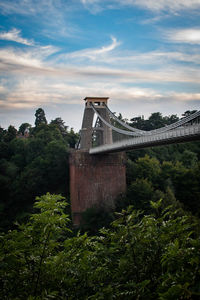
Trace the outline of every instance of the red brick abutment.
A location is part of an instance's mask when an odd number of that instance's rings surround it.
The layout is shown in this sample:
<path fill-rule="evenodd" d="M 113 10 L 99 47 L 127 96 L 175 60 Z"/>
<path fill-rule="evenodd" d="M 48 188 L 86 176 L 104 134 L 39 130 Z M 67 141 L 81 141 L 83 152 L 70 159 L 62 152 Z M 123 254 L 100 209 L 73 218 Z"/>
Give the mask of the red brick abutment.
<path fill-rule="evenodd" d="M 126 169 L 125 165 L 126 161 L 126 157 L 124 152 L 118 153 L 95 155 L 91 155 L 88 151 L 80 150 L 73 150 L 70 154 L 69 165 L 70 163 L 70 195 L 73 224 L 76 226 L 80 225 L 82 213 L 87 209 L 93 207 L 105 207 L 105 209 L 114 208 L 114 201 L 118 196 L 126 191 Z"/>

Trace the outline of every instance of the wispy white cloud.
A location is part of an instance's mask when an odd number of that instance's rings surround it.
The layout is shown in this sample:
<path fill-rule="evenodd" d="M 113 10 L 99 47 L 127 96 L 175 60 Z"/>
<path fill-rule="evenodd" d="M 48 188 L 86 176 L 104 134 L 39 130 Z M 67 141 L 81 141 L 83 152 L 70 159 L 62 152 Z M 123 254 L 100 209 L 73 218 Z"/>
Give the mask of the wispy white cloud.
<path fill-rule="evenodd" d="M 184 101 L 184 102 L 191 101 L 200 101 L 200 93 L 178 93 L 172 92 L 168 94 L 170 95 L 170 97 L 175 100 L 177 101 L 177 99 L 180 103 Z"/>
<path fill-rule="evenodd" d="M 107 66 L 103 63 L 96 65 L 91 65 L 87 63 L 80 64 L 76 64 L 77 54 L 71 53 L 70 65 L 68 59 L 61 64 L 55 63 L 55 59 L 50 59 L 49 55 L 56 52 L 56 48 L 49 46 L 46 47 L 37 47 L 33 49 L 26 50 L 17 50 L 13 48 L 4 49 L 0 49 L 0 69 L 8 74 L 20 74 L 20 76 L 26 76 L 27 74 L 37 76 L 46 76 L 52 78 L 52 77 L 61 79 L 66 78 L 76 81 L 99 81 L 104 82 L 108 80 L 119 81 L 123 83 L 150 82 L 158 84 L 162 82 L 181 82 L 200 83 L 200 77 L 199 70 L 195 67 L 190 66 L 185 67 L 180 65 L 178 69 L 172 60 L 181 60 L 186 61 L 190 59 L 189 55 L 178 53 L 153 52 L 137 55 L 127 55 L 126 54 L 117 57 L 112 55 L 103 59 L 107 59 Z M 90 59 L 93 59 L 104 53 L 108 53 L 114 49 L 117 42 L 113 40 L 113 43 L 107 47 L 94 50 L 84 50 L 82 54 L 84 57 L 88 55 Z M 152 64 L 153 61 L 156 65 L 152 65 L 150 69 L 146 68 L 148 64 Z M 193 57 L 193 61 L 200 56 L 197 55 Z M 168 58 L 168 64 L 164 63 Z M 118 65 L 114 65 L 117 59 Z M 76 60 L 72 61 L 72 56 Z M 142 61 L 143 65 L 139 62 Z"/>
<path fill-rule="evenodd" d="M 35 44 L 33 40 L 26 39 L 22 37 L 21 36 L 21 30 L 14 28 L 12 30 L 5 32 L 6 31 L 0 32 L 0 39 L 3 40 L 11 41 L 26 45 L 31 46 L 33 46 Z"/>
<path fill-rule="evenodd" d="M 5 88 L 6 87 L 0 84 L 0 93 L 4 93 L 8 90 Z"/>
<path fill-rule="evenodd" d="M 27 73 L 36 72 L 40 73 L 41 72 L 46 72 L 47 68 L 50 71 L 51 68 L 46 66 L 45 64 L 45 60 L 52 54 L 58 51 L 58 47 L 57 49 L 56 47 L 49 45 L 45 46 L 41 46 L 33 47 L 26 49 L 17 49 L 13 47 L 5 48 L 0 49 L 0 70 L 3 70 L 8 73 L 9 72 L 15 71 L 17 72 L 26 74 Z"/>
<path fill-rule="evenodd" d="M 75 36 L 77 37 L 81 30 L 78 25 L 70 22 L 70 18 L 73 12 L 76 12 L 81 6 L 78 0 L 74 0 L 69 1 L 61 0 L 14 0 L 0 0 L 0 10 L 1 14 L 6 15 L 10 15 L 14 14 L 23 18 L 33 18 L 36 22 L 40 24 L 40 34 L 41 34 L 50 38 L 57 39 L 69 36 Z"/>
<path fill-rule="evenodd" d="M 12 14 L 14 13 L 22 15 L 36 15 L 42 12 L 46 11 L 47 15 L 50 12 L 55 11 L 57 7 L 60 8 L 61 4 L 62 6 L 63 1 L 55 0 L 54 1 L 50 0 L 14 0 L 16 1 L 10 0 L 1 0 L 0 5 L 1 11 L 5 14 Z M 70 6 L 68 3 L 68 7 Z M 63 7 L 67 7 L 66 5 Z"/>
<path fill-rule="evenodd" d="M 171 12 L 178 13 L 183 10 L 196 10 L 200 8 L 200 4 L 199 0 L 161 0 L 104 0 L 73 0 L 69 1 L 61 0 L 23 0 L 1 0 L 0 5 L 1 11 L 5 14 L 16 13 L 24 15 L 35 15 L 42 12 L 46 11 L 47 14 L 54 12 L 57 14 L 62 14 L 62 11 L 68 11 L 72 9 L 77 9 L 81 3 L 82 5 L 93 13 L 98 13 L 105 9 L 109 9 L 118 8 L 125 6 L 135 7 L 135 6 L 139 7 L 156 12 L 167 11 Z"/>
<path fill-rule="evenodd" d="M 137 6 L 148 9 L 155 12 L 156 11 L 165 11 L 178 12 L 182 10 L 195 9 L 200 8 L 200 1 L 198 0 L 175 0 L 177 1 L 171 0 L 156 0 L 158 1 L 150 0 L 116 0 L 116 2 L 118 2 L 122 4 L 123 5 L 130 5 Z"/>
<path fill-rule="evenodd" d="M 114 83 L 116 84 L 105 82 L 104 84 L 95 82 L 88 84 L 84 83 L 80 84 L 63 81 L 46 80 L 46 78 L 39 79 L 37 78 L 30 77 L 15 84 L 14 89 L 9 90 L 4 98 L 0 97 L 0 107 L 6 109 L 14 109 L 35 108 L 39 106 L 43 106 L 54 107 L 60 104 L 80 104 L 85 94 L 86 95 L 109 96 L 113 105 L 117 107 L 118 104 L 124 104 L 124 109 L 127 113 L 127 117 L 129 117 L 141 113 L 153 112 L 154 108 L 158 111 L 163 105 L 169 106 L 169 102 L 173 105 L 177 105 L 181 103 L 181 107 L 187 103 L 188 107 L 190 102 L 197 102 L 197 107 L 200 100 L 200 93 L 191 93 L 165 92 L 161 92 L 151 88 L 131 87 L 126 87 L 119 83 Z"/>
<path fill-rule="evenodd" d="M 198 0 L 175 0 L 177 1 L 171 0 L 156 0 L 158 1 L 152 0 L 81 0 L 82 3 L 90 10 L 95 13 L 101 11 L 102 9 L 117 8 L 115 7 L 125 6 L 136 7 L 134 6 L 140 7 L 144 9 L 150 10 L 156 13 L 164 11 L 166 12 L 177 13 L 184 10 L 195 10 L 199 8 L 200 8 L 200 1 Z"/>
<path fill-rule="evenodd" d="M 168 30 L 165 34 L 166 38 L 173 42 L 180 43 L 197 44 L 199 45 L 200 43 L 200 28 L 187 28 L 185 29 L 174 29 Z"/>
<path fill-rule="evenodd" d="M 7 49 L 0 49 L 0 68 L 6 70 L 6 67 L 8 71 L 16 68 L 19 70 L 26 67 L 38 68 L 41 67 L 42 62 L 38 59 L 39 58 L 34 57 L 33 52 L 29 51 L 25 51 L 13 49 L 14 48 L 11 48 Z"/>
<path fill-rule="evenodd" d="M 79 60 L 87 58 L 91 60 L 94 60 L 99 59 L 113 50 L 118 46 L 120 45 L 120 41 L 119 43 L 116 38 L 111 36 L 111 40 L 112 40 L 111 44 L 107 46 L 103 46 L 100 48 L 90 49 L 86 49 L 65 54 L 63 55 L 62 53 L 62 59 L 79 59 Z M 60 56 L 59 59 L 61 58 Z"/>
<path fill-rule="evenodd" d="M 105 6 L 102 0 L 102 2 L 98 0 L 80 0 L 80 1 L 86 9 L 88 9 L 91 13 L 95 14 L 100 12 L 107 6 L 105 2 Z M 108 2 L 110 2 L 109 0 Z"/>
<path fill-rule="evenodd" d="M 124 69 L 134 67 L 134 69 L 139 66 L 143 66 L 146 67 L 151 66 L 155 68 L 165 65 L 167 63 L 188 62 L 198 64 L 200 64 L 200 56 L 199 52 L 195 51 L 191 52 L 177 51 L 160 51 L 158 50 L 141 53 L 142 52 L 131 51 L 127 51 L 123 50 L 125 51 L 114 53 L 102 57 L 98 57 L 98 63 L 104 63 L 108 65 L 116 66 L 120 66 Z M 76 59 L 80 62 L 79 56 L 74 56 L 74 62 Z M 71 59 L 73 59 L 73 52 L 71 56 Z"/>
<path fill-rule="evenodd" d="M 80 81 L 77 76 L 66 76 L 66 73 L 62 76 L 54 77 L 38 75 L 30 73 L 23 76 L 19 76 L 15 77 L 11 88 L 8 81 L 1 82 L 0 95 L 0 113 L 4 111 L 10 112 L 14 111 L 15 116 L 18 111 L 24 112 L 28 110 L 32 110 L 32 117 L 23 115 L 24 121 L 30 121 L 34 114 L 34 110 L 39 107 L 43 107 L 47 111 L 52 110 L 54 113 L 51 118 L 58 116 L 59 107 L 62 107 L 62 113 L 63 119 L 77 130 L 79 130 L 81 125 L 83 98 L 88 95 L 105 96 L 111 97 L 109 105 L 111 110 L 122 113 L 124 117 L 129 119 L 135 116 L 143 114 L 148 117 L 152 112 L 159 111 L 165 114 L 182 113 L 186 110 L 191 108 L 191 102 L 194 109 L 198 109 L 200 101 L 200 94 L 192 92 L 177 92 L 173 91 L 163 92 L 159 89 L 148 88 L 144 88 L 137 86 L 137 82 L 125 86 L 121 79 L 119 81 L 115 80 L 108 80 L 104 78 L 97 77 L 96 79 L 92 76 L 88 77 L 84 75 Z M 12 118 L 13 125 L 19 126 L 23 120 L 21 119 L 16 123 L 14 122 L 15 118 Z M 72 117 L 71 108 L 80 118 Z M 1 126 L 5 127 L 4 123 L 1 117 Z"/>

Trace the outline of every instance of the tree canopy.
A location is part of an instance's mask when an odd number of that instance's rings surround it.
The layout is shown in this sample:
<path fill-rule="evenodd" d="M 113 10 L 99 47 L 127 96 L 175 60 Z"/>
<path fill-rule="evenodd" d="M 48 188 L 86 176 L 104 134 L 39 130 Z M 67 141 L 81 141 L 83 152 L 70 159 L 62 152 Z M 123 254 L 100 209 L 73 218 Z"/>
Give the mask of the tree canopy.
<path fill-rule="evenodd" d="M 45 192 L 59 193 L 65 196 L 69 195 L 69 180 L 68 157 L 70 147 L 75 147 L 79 136 L 72 129 L 68 130 L 68 126 L 64 127 L 64 133 L 62 128 L 53 122 L 47 124 L 44 111 L 39 108 L 36 112 L 36 127 L 31 127 L 30 123 L 22 123 L 18 131 L 11 125 L 7 130 L 1 128 L 0 135 L 0 168 L 1 172 L 0 179 L 0 190 L 1 194 L 0 211 L 0 227 L 6 228 L 13 227 L 12 222 L 16 219 L 25 218 L 32 210 L 35 197 L 47 193 Z M 58 124 L 64 124 L 61 118 L 56 118 L 60 123 Z M 29 136 L 24 135 L 27 128 L 29 131 Z"/>
<path fill-rule="evenodd" d="M 42 124 L 47 124 L 47 120 L 46 119 L 44 110 L 42 108 L 38 108 L 36 111 L 35 116 L 36 117 L 35 122 L 35 126 L 37 127 Z"/>

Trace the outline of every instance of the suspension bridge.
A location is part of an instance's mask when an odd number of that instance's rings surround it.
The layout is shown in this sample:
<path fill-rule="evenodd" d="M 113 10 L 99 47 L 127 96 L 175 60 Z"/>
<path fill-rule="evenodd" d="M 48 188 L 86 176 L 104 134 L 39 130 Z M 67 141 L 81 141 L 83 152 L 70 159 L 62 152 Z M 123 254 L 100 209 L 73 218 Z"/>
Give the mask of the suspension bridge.
<path fill-rule="evenodd" d="M 200 140 L 200 110 L 172 124 L 154 130 L 146 131 L 134 128 L 125 122 L 117 118 L 108 107 L 108 97 L 86 97 L 82 126 L 80 133 L 80 139 L 76 150 L 71 151 L 70 158 L 70 193 L 72 217 L 74 225 L 80 225 L 82 218 L 82 213 L 87 209 L 93 207 L 102 207 L 107 210 L 114 209 L 115 205 L 115 199 L 126 191 L 126 160 L 125 151 L 175 143 L 190 141 Z"/>
<path fill-rule="evenodd" d="M 151 147 L 160 145 L 184 142 L 196 140 L 200 139 L 200 110 L 170 125 L 157 129 L 146 131 L 134 128 L 116 117 L 111 111 L 107 105 L 108 98 L 94 98 L 86 97 L 85 109 L 81 133 L 80 149 L 89 149 L 90 154 L 110 153 L 122 151 L 145 148 L 146 147 Z M 95 126 L 91 126 L 95 116 L 96 114 L 96 119 Z"/>

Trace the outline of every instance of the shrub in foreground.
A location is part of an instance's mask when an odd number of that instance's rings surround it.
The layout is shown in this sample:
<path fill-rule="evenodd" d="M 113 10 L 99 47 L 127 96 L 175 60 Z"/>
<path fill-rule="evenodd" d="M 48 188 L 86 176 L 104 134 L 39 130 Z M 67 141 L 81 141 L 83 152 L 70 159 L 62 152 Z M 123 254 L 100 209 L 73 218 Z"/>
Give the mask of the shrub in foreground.
<path fill-rule="evenodd" d="M 200 258 L 199 254 L 200 244 L 197 221 L 192 217 L 183 215 L 180 211 L 174 210 L 172 206 L 161 210 L 161 201 L 151 203 L 155 213 L 143 216 L 141 212 L 130 207 L 118 214 L 110 229 L 101 229 L 99 235 L 88 237 L 86 233 L 81 235 L 72 236 L 69 227 L 69 218 L 64 212 L 66 204 L 61 196 L 47 194 L 37 199 L 35 207 L 41 211 L 32 215 L 29 222 L 23 225 L 19 225 L 17 229 L 1 235 L 0 261 L 1 267 L 0 272 L 1 288 L 0 299 L 108 299 L 200 299 Z"/>

